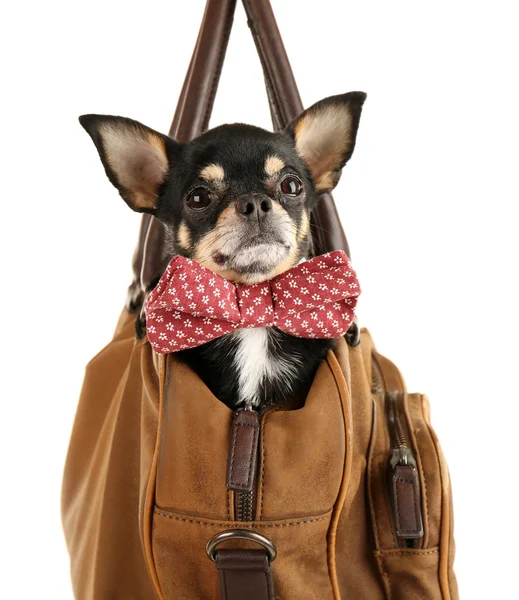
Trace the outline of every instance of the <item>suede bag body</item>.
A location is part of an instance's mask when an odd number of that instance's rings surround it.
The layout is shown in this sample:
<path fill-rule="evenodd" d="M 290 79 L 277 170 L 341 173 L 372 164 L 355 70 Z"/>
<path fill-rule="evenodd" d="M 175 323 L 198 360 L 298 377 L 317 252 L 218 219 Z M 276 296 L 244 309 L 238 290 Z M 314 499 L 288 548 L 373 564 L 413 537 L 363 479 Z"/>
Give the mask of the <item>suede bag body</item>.
<path fill-rule="evenodd" d="M 438 441 L 430 424 L 427 398 L 418 394 L 408 394 L 398 370 L 375 350 L 369 332 L 362 330 L 360 346 L 349 347 L 342 338 L 320 367 L 302 409 L 266 411 L 261 420 L 256 511 L 254 522 L 235 521 L 233 493 L 225 487 L 232 411 L 217 399 L 191 369 L 171 355 L 156 355 L 147 340 L 134 340 L 133 317 L 124 310 L 112 341 L 88 364 L 64 473 L 62 511 L 75 597 L 80 600 L 130 599 L 141 600 L 217 600 L 220 596 L 217 569 L 205 554 L 205 545 L 216 533 L 240 527 L 264 534 L 276 544 L 278 555 L 272 566 L 276 598 L 283 600 L 379 600 L 458 599 L 453 567 L 454 551 L 451 494 L 448 472 Z M 383 391 L 398 390 L 405 396 L 405 416 L 416 456 L 422 494 L 423 536 L 420 548 L 401 548 L 390 513 L 387 487 L 388 435 L 385 424 Z M 249 543 L 236 541 L 237 548 Z"/>

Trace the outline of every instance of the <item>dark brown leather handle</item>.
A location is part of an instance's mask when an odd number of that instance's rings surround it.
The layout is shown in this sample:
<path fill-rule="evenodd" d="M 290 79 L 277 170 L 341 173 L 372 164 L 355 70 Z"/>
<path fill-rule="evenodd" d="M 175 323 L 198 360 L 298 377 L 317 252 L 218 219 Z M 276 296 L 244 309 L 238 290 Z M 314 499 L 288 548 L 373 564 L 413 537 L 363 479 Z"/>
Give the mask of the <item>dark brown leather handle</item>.
<path fill-rule="evenodd" d="M 279 130 L 284 128 L 294 120 L 303 110 L 303 106 L 283 42 L 269 0 L 242 0 L 248 19 L 248 23 L 251 30 L 262 65 L 263 69 L 274 129 Z M 320 254 L 335 250 L 344 250 L 349 256 L 349 247 L 337 211 L 333 198 L 330 194 L 324 194 L 312 214 L 312 232 L 315 253 Z"/>
<path fill-rule="evenodd" d="M 169 135 L 181 142 L 187 142 L 207 129 L 230 36 L 235 8 L 236 0 L 208 0 L 206 5 L 197 40 L 184 82 L 170 130 Z M 136 281 L 140 281 L 141 289 L 148 289 L 160 273 L 166 259 L 164 250 L 165 244 L 164 230 L 160 222 L 146 214 L 142 220 L 138 246 L 134 254 L 133 266 L 134 280 L 129 291 L 128 306 L 137 304 L 132 298 L 137 287 Z"/>
<path fill-rule="evenodd" d="M 208 0 L 194 51 L 186 76 L 169 135 L 185 143 L 202 132 L 207 128 L 230 35 L 236 0 Z M 243 0 L 249 23 L 263 69 L 274 129 L 279 130 L 291 122 L 303 109 L 293 74 L 269 0 Z M 139 243 L 134 255 L 133 266 L 135 280 L 130 289 L 129 305 L 134 304 L 139 278 L 143 290 L 149 288 L 165 266 L 164 237 L 163 226 L 155 219 L 144 215 L 139 236 Z M 324 194 L 312 216 L 312 232 L 316 254 L 336 249 L 342 249 L 349 253 L 348 245 L 332 197 L 328 194 Z"/>

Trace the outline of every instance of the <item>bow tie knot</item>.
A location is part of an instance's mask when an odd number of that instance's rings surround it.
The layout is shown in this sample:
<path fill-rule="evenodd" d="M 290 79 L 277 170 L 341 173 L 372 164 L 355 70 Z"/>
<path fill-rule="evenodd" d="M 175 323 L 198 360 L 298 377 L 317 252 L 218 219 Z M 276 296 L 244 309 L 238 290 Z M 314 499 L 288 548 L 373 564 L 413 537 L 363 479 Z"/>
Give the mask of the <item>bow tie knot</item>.
<path fill-rule="evenodd" d="M 251 285 L 236 285 L 236 292 L 237 300 L 240 313 L 240 327 L 246 328 L 263 326 L 264 327 L 275 326 L 274 298 L 269 281 Z"/>
<path fill-rule="evenodd" d="M 356 276 L 345 253 L 337 251 L 313 259 L 296 266 L 272 280 L 252 285 L 234 284 L 193 261 L 179 256 L 172 259 L 156 287 L 147 298 L 145 303 L 148 339 L 157 353 L 166 353 L 198 346 L 240 328 L 276 327 L 296 337 L 319 338 L 340 337 L 346 333 L 354 317 L 354 311 L 360 290 Z"/>

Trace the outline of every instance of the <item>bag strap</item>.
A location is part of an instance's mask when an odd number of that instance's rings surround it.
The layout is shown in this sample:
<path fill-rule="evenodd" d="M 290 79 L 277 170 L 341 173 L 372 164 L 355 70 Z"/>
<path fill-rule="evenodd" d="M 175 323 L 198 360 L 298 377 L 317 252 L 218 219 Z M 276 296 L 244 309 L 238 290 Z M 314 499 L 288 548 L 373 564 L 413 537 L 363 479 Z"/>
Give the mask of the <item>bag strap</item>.
<path fill-rule="evenodd" d="M 264 550 L 235 549 L 219 550 L 216 555 L 215 563 L 220 575 L 221 600 L 243 600 L 245 591 L 247 591 L 247 600 L 275 600 L 272 572 L 267 554 Z"/>
<path fill-rule="evenodd" d="M 208 0 L 195 47 L 181 93 L 169 134 L 183 143 L 204 132 L 208 125 L 231 30 L 236 0 Z M 269 0 L 243 0 L 249 23 L 263 69 L 274 129 L 279 130 L 285 127 L 302 112 L 303 107 L 293 74 Z M 163 226 L 147 214 L 142 218 L 138 244 L 133 257 L 134 280 L 129 290 L 127 308 L 135 311 L 142 301 L 143 291 L 150 288 L 167 264 Z M 314 249 L 317 254 L 341 248 L 349 254 L 348 244 L 332 196 L 324 193 L 312 214 L 311 227 Z"/>
<path fill-rule="evenodd" d="M 248 22 L 257 50 L 262 65 L 272 118 L 273 126 L 276 131 L 283 129 L 291 123 L 304 109 L 289 60 L 269 0 L 242 0 L 248 18 Z M 311 228 L 315 254 L 321 254 L 335 250 L 343 250 L 350 256 L 349 248 L 332 195 L 323 193 L 311 216 Z"/>
<path fill-rule="evenodd" d="M 229 40 L 237 0 L 207 0 L 196 43 L 186 75 L 169 132 L 170 136 L 181 142 L 186 142 L 202 133 L 207 129 Z M 133 281 L 128 291 L 126 306 L 131 311 L 137 311 L 143 300 L 143 292 L 151 287 L 166 261 L 164 230 L 159 221 L 149 215 L 142 216 L 138 243 L 132 260 Z"/>

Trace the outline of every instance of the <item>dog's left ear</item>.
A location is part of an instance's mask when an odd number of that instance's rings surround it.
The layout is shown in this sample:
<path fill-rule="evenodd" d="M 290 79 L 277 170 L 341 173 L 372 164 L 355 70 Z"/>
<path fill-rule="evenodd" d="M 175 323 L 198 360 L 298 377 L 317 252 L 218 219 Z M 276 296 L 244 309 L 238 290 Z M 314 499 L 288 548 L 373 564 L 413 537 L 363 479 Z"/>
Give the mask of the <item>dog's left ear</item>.
<path fill-rule="evenodd" d="M 351 92 L 346 94 L 329 97 L 315 104 L 301 114 L 287 129 L 287 133 L 292 136 L 297 151 L 307 165 L 312 175 L 316 190 L 320 194 L 332 190 L 338 183 L 342 169 L 353 153 L 362 107 L 366 98 L 366 94 L 362 92 Z"/>

